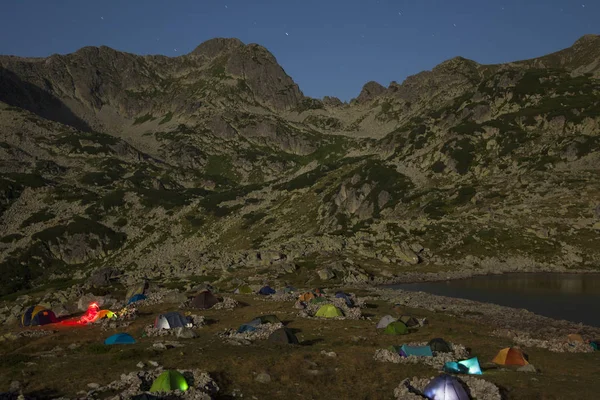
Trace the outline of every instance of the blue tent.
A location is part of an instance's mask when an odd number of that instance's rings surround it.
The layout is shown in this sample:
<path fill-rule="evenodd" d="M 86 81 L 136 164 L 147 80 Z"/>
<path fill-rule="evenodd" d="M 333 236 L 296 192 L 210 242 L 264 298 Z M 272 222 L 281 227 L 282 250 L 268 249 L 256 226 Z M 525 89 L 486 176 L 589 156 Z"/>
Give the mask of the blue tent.
<path fill-rule="evenodd" d="M 337 298 L 340 298 L 345 300 L 345 302 L 348 307 L 352 307 L 353 306 L 353 302 L 350 296 L 350 295 L 347 294 L 341 291 L 340 291 L 335 294 L 336 299 Z"/>
<path fill-rule="evenodd" d="M 147 299 L 147 295 L 146 297 L 144 294 L 137 294 L 133 296 L 128 300 L 128 304 L 131 304 L 135 302 Z"/>
<path fill-rule="evenodd" d="M 482 371 L 477 357 L 457 362 L 448 362 L 444 365 L 443 370 L 450 373 L 458 373 L 476 375 L 482 375 Z"/>
<path fill-rule="evenodd" d="M 109 337 L 105 340 L 104 344 L 108 345 L 121 344 L 132 344 L 136 343 L 135 339 L 130 335 L 126 333 L 119 333 L 113 335 Z"/>
<path fill-rule="evenodd" d="M 450 375 L 443 374 L 430 381 L 430 382 L 424 389 L 423 393 L 429 400 L 471 400 L 461 381 Z"/>
<path fill-rule="evenodd" d="M 261 295 L 271 295 L 276 293 L 276 291 L 274 289 L 267 285 L 260 289 L 258 293 Z"/>
<path fill-rule="evenodd" d="M 248 324 L 243 324 L 238 328 L 237 333 L 241 333 L 250 332 L 256 331 L 257 328 L 255 326 Z"/>
<path fill-rule="evenodd" d="M 429 357 L 433 356 L 430 346 L 414 346 L 402 345 L 398 351 L 401 356 L 405 357 L 412 356 Z"/>

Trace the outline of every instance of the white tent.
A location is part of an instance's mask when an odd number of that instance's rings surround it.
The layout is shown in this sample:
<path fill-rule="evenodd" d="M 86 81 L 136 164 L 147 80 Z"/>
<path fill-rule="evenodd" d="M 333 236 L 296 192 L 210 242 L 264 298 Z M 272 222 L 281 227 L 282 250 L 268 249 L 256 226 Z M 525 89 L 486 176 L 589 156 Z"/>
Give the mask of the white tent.
<path fill-rule="evenodd" d="M 378 329 L 384 329 L 391 323 L 396 321 L 398 320 L 390 315 L 385 315 L 387 316 L 382 317 L 378 323 L 376 327 Z"/>
<path fill-rule="evenodd" d="M 158 329 L 171 329 L 181 327 L 192 327 L 192 323 L 186 318 L 180 314 L 176 312 L 169 312 L 158 316 L 155 321 L 154 327 Z"/>

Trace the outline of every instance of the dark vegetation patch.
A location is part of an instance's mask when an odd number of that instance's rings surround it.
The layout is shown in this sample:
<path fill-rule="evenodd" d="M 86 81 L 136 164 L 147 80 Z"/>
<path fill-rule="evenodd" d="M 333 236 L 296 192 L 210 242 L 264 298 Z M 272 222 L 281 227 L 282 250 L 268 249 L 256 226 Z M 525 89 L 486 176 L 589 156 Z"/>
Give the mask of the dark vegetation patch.
<path fill-rule="evenodd" d="M 263 218 L 267 216 L 267 213 L 263 212 L 250 212 L 252 213 L 244 214 L 242 217 L 242 228 L 244 229 L 248 229 L 260 222 Z"/>
<path fill-rule="evenodd" d="M 167 123 L 171 121 L 173 117 L 173 113 L 172 112 L 168 112 L 159 123 L 159 125 L 161 125 Z"/>
<path fill-rule="evenodd" d="M 0 238 L 0 243 L 10 244 L 11 243 L 18 240 L 22 239 L 24 236 L 20 234 L 16 233 L 15 234 L 11 234 L 4 236 Z"/>
<path fill-rule="evenodd" d="M 461 139 L 452 139 L 444 144 L 442 151 L 456 161 L 456 171 L 462 175 L 466 174 L 469 170 L 475 158 L 475 147 L 469 138 L 463 138 Z"/>
<path fill-rule="evenodd" d="M 144 115 L 138 117 L 134 120 L 133 125 L 139 125 L 149 121 L 155 120 L 156 118 L 150 113 L 148 113 Z"/>
<path fill-rule="evenodd" d="M 50 213 L 47 208 L 44 209 L 39 211 L 33 214 L 25 220 L 22 222 L 21 227 L 22 228 L 38 223 L 45 222 L 55 218 L 55 213 L 54 215 L 51 211 Z"/>

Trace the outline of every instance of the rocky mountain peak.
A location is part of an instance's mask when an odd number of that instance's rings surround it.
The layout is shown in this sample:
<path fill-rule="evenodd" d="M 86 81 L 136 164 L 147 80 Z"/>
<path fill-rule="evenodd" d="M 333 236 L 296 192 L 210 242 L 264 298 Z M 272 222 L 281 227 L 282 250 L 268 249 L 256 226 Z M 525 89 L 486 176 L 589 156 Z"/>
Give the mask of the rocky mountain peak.
<path fill-rule="evenodd" d="M 386 91 L 385 87 L 377 82 L 371 81 L 365 84 L 356 100 L 360 103 L 364 103 L 373 99 Z"/>
<path fill-rule="evenodd" d="M 246 45 L 240 40 L 236 38 L 215 38 L 206 41 L 197 46 L 193 51 L 188 54 L 199 56 L 204 56 L 208 58 L 213 58 L 217 56 L 225 53 L 229 53 L 233 51 L 241 48 Z"/>

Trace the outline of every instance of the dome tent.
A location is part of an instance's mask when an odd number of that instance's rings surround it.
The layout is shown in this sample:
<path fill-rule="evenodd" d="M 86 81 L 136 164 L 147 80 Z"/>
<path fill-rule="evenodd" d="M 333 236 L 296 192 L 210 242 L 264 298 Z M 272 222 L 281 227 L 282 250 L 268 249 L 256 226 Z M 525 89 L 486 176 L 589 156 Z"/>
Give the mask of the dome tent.
<path fill-rule="evenodd" d="M 167 392 L 175 390 L 179 390 L 184 391 L 188 390 L 189 386 L 185 378 L 179 371 L 173 370 L 167 370 L 162 373 L 156 378 L 151 387 L 149 391 L 154 393 L 161 392 Z"/>
<path fill-rule="evenodd" d="M 529 364 L 525 356 L 521 350 L 515 347 L 511 347 L 509 348 L 505 348 L 500 351 L 492 361 L 493 363 L 501 365 L 511 365 L 524 366 Z"/>
<path fill-rule="evenodd" d="M 425 388 L 423 392 L 426 397 L 431 400 L 470 400 L 470 397 L 467 392 L 461 381 L 451 375 L 443 374 L 430 381 L 430 382 Z"/>
<path fill-rule="evenodd" d="M 293 332 L 287 328 L 283 327 L 274 331 L 269 337 L 268 340 L 270 343 L 279 344 L 300 344 L 297 338 Z"/>
<path fill-rule="evenodd" d="M 240 286 L 234 290 L 234 294 L 252 294 L 253 292 L 252 288 L 251 288 L 247 285 L 243 285 L 241 286 Z"/>
<path fill-rule="evenodd" d="M 398 318 L 398 321 L 402 322 L 408 327 L 414 327 L 419 326 L 419 323 L 417 319 L 411 316 L 407 315 L 403 315 Z"/>
<path fill-rule="evenodd" d="M 391 323 L 396 321 L 398 320 L 390 315 L 385 315 L 387 316 L 382 317 L 378 323 L 376 327 L 378 329 L 384 329 Z"/>
<path fill-rule="evenodd" d="M 338 308 L 331 304 L 325 304 L 319 308 L 315 315 L 317 317 L 333 318 L 336 317 L 343 317 L 343 315 L 342 311 Z"/>
<path fill-rule="evenodd" d="M 136 294 L 129 298 L 129 299 L 127 303 L 128 305 L 139 301 L 146 300 L 147 298 L 147 296 L 143 294 Z"/>
<path fill-rule="evenodd" d="M 218 303 L 219 303 L 219 299 L 215 296 L 209 291 L 203 291 L 193 298 L 191 302 L 191 307 L 201 309 L 209 309 Z"/>
<path fill-rule="evenodd" d="M 184 316 L 177 312 L 169 312 L 164 314 L 159 315 L 155 320 L 154 327 L 158 329 L 172 329 L 180 327 L 191 327 L 191 323 L 189 319 L 185 318 Z"/>
<path fill-rule="evenodd" d="M 447 353 L 452 352 L 451 345 L 443 339 L 441 338 L 434 338 L 427 343 L 434 352 L 443 353 Z"/>
<path fill-rule="evenodd" d="M 21 318 L 21 326 L 33 326 L 44 325 L 59 322 L 54 313 L 54 312 L 41 305 L 37 305 L 28 308 L 23 314 Z"/>
<path fill-rule="evenodd" d="M 394 335 L 404 335 L 408 333 L 408 329 L 404 323 L 397 321 L 396 321 L 387 325 L 387 326 L 384 331 L 385 334 Z"/>
<path fill-rule="evenodd" d="M 104 344 L 108 345 L 123 344 L 132 344 L 136 343 L 135 339 L 130 335 L 126 333 L 118 333 L 109 337 L 105 340 Z"/>
<path fill-rule="evenodd" d="M 263 295 L 271 295 L 276 293 L 276 291 L 268 285 L 263 287 L 259 290 L 258 294 Z"/>

